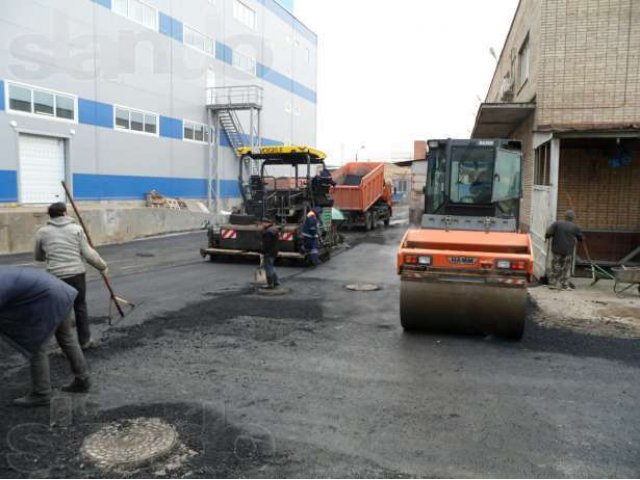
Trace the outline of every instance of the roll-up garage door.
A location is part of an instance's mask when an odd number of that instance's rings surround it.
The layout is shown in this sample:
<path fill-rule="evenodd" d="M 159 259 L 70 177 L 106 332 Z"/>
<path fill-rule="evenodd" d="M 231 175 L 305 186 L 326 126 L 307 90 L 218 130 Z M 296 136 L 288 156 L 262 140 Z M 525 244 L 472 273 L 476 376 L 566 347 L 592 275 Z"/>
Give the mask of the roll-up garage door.
<path fill-rule="evenodd" d="M 47 204 L 65 200 L 65 194 L 60 182 L 65 179 L 65 149 L 64 140 L 50 137 L 21 134 L 19 138 L 20 165 L 19 176 L 20 203 L 40 203 Z"/>

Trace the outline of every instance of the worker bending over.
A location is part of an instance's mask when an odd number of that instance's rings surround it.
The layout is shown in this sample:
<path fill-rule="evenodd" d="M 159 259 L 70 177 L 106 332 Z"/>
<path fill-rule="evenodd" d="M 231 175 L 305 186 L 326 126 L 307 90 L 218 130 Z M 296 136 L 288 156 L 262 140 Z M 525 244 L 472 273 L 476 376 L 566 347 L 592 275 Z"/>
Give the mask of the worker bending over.
<path fill-rule="evenodd" d="M 30 358 L 31 381 L 32 385 L 31 392 L 27 395 L 13 401 L 15 405 L 29 407 L 46 405 L 50 403 L 52 393 L 47 345 L 49 339 L 54 333 L 58 343 L 69 363 L 75 377 L 73 382 L 61 390 L 68 392 L 79 393 L 87 392 L 90 387 L 88 367 L 83 353 L 73 332 L 72 318 L 72 309 L 77 292 L 74 288 L 44 271 L 32 268 L 0 267 L 0 333 L 21 353 Z"/>
<path fill-rule="evenodd" d="M 549 276 L 549 288 L 558 288 L 558 282 L 561 289 L 566 290 L 571 289 L 569 281 L 576 240 L 582 242 L 583 235 L 579 227 L 574 223 L 575 217 L 573 210 L 567 210 L 565 214 L 565 220 L 554 222 L 548 229 L 545 236 L 546 239 L 552 238 L 551 250 L 553 255 L 552 262 L 552 270 Z"/>
<path fill-rule="evenodd" d="M 59 278 L 77 290 L 78 294 L 74 304 L 75 320 L 79 343 L 83 350 L 91 347 L 91 336 L 86 299 L 86 269 L 84 260 L 100 271 L 107 272 L 107 265 L 101 257 L 89 244 L 86 236 L 81 226 L 72 218 L 67 215 L 66 205 L 60 201 L 49 206 L 48 211 L 50 218 L 46 225 L 37 231 L 35 239 L 35 260 L 47 262 L 47 271 Z"/>

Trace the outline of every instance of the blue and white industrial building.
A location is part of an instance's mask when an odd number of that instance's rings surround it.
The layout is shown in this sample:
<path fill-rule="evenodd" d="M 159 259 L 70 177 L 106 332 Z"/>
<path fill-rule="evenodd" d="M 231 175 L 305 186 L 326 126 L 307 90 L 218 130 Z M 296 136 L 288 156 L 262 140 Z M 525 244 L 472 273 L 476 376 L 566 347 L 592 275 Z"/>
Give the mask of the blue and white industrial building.
<path fill-rule="evenodd" d="M 3 0 L 0 11 L 0 87 L 0 204 L 45 204 L 65 198 L 59 180 L 71 183 L 75 198 L 82 201 L 120 201 L 143 200 L 146 193 L 154 189 L 169 197 L 207 199 L 209 188 L 228 205 L 239 201 L 238 161 L 232 148 L 234 134 L 248 143 L 252 131 L 257 134 L 252 143 L 316 145 L 317 36 L 292 15 L 292 1 L 257 0 Z M 239 123 L 237 132 L 227 132 L 219 115 L 239 98 L 250 98 L 252 110 L 229 112 Z"/>

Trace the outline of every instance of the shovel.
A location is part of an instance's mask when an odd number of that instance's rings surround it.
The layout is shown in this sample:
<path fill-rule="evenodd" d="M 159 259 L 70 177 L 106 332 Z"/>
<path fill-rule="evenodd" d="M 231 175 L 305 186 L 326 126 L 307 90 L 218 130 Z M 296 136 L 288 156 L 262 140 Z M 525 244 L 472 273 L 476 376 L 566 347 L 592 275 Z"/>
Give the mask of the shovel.
<path fill-rule="evenodd" d="M 260 254 L 260 263 L 258 267 L 254 273 L 254 283 L 259 286 L 267 285 L 267 277 L 266 272 L 264 266 L 264 256 Z"/>
<path fill-rule="evenodd" d="M 109 325 L 112 326 L 111 315 L 111 305 L 113 304 L 121 318 L 125 318 L 125 313 L 122 306 L 124 306 L 129 308 L 128 314 L 135 308 L 135 304 L 121 297 L 116 295 L 109 279 L 104 272 L 100 272 L 100 274 L 110 295 L 111 302 L 109 308 Z M 93 248 L 95 248 L 90 236 L 88 229 L 86 227 L 78 209 L 75 203 L 72 195 L 65 181 L 62 181 L 61 183 L 70 202 L 77 218 L 87 238 L 89 245 Z"/>

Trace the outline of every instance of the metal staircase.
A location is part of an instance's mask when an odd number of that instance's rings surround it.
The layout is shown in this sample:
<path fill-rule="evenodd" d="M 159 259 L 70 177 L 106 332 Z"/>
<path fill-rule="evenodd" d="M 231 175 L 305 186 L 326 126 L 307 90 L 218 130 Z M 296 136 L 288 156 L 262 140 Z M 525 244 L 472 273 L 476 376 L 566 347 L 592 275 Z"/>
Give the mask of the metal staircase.
<path fill-rule="evenodd" d="M 219 110 L 218 115 L 219 123 L 229 142 L 233 149 L 237 152 L 239 148 L 246 146 L 245 141 L 246 135 L 238 118 L 237 113 L 233 110 Z"/>
<path fill-rule="evenodd" d="M 209 209 L 214 208 L 216 213 L 220 213 L 220 176 L 219 161 L 221 157 L 220 144 L 220 132 L 224 133 L 235 153 L 240 163 L 239 168 L 243 168 L 250 175 L 259 173 L 260 166 L 255 162 L 245 163 L 240 157 L 238 151 L 241 147 L 259 148 L 261 141 L 261 133 L 260 120 L 263 101 L 263 88 L 257 85 L 209 88 L 206 92 L 208 114 L 210 131 L 214 133 L 214 142 L 211 146 L 209 158 L 209 180 L 208 185 Z M 248 129 L 243 128 L 243 121 L 248 125 Z M 239 188 L 245 188 L 244 184 Z"/>

